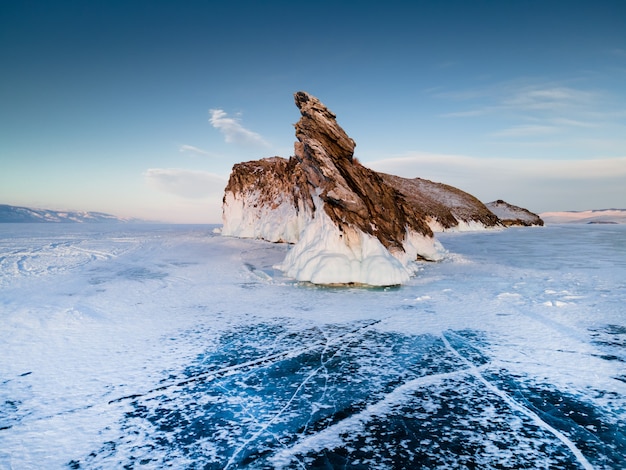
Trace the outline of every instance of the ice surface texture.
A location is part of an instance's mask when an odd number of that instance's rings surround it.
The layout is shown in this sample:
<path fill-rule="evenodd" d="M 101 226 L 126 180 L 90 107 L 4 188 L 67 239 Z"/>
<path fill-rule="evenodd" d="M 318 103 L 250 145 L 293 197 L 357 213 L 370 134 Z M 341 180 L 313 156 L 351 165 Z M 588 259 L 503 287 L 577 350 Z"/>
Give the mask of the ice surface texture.
<path fill-rule="evenodd" d="M 48 227 L 19 225 L 0 226 L 0 468 L 613 468 L 626 467 L 626 315 L 626 226 L 550 226 L 542 229 L 441 235 L 450 252 L 445 262 L 426 265 L 401 288 L 322 288 L 290 281 L 273 267 L 288 251 L 284 245 L 214 236 L 210 228 L 177 226 Z"/>

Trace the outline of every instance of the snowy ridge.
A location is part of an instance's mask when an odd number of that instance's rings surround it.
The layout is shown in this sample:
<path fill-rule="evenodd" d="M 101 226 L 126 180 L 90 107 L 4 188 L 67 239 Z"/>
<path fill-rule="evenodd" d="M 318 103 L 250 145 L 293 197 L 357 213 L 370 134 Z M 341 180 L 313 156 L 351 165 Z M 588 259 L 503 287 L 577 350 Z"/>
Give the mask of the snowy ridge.
<path fill-rule="evenodd" d="M 543 219 L 548 223 L 569 223 L 592 224 L 626 224 L 626 209 L 604 209 L 602 210 L 572 211 L 550 212 L 545 212 L 540 214 Z"/>
<path fill-rule="evenodd" d="M 137 222 L 138 219 L 122 218 L 109 214 L 98 212 L 74 211 L 58 211 L 46 209 L 38 209 L 0 204 L 0 223 L 87 223 L 120 222 Z"/>

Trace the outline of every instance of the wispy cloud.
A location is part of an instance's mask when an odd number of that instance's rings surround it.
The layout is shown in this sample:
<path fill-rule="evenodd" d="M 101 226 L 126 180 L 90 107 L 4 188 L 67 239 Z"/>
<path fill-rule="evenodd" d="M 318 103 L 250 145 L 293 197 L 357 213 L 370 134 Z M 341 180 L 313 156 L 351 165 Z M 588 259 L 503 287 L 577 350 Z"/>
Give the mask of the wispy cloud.
<path fill-rule="evenodd" d="M 560 86 L 529 86 L 518 90 L 514 90 L 509 96 L 504 97 L 501 103 L 504 107 L 528 110 L 553 110 L 566 107 L 571 107 L 591 104 L 595 100 L 596 94 L 589 91 Z"/>
<path fill-rule="evenodd" d="M 577 80 L 573 79 L 567 82 L 539 81 L 530 79 L 521 79 L 507 82 L 495 83 L 477 89 L 441 91 L 432 92 L 432 96 L 447 100 L 451 103 L 457 103 L 458 109 L 442 113 L 439 117 L 453 119 L 480 119 L 480 125 L 484 129 L 482 137 L 488 139 L 498 139 L 496 143 L 501 144 L 507 139 L 515 139 L 515 144 L 528 143 L 544 144 L 547 136 L 558 134 L 563 136 L 563 143 L 584 138 L 593 138 L 601 134 L 601 129 L 614 128 L 623 111 L 617 102 L 612 101 L 608 91 L 587 89 Z"/>
<path fill-rule="evenodd" d="M 445 117 L 471 117 L 497 111 L 561 111 L 566 108 L 586 108 L 594 106 L 599 101 L 599 93 L 552 83 L 526 83 L 512 82 L 493 84 L 485 88 L 451 91 L 438 91 L 432 95 L 436 97 L 453 101 L 464 102 L 472 101 L 477 105 L 470 110 L 448 113 L 441 116 Z"/>
<path fill-rule="evenodd" d="M 155 168 L 146 170 L 144 174 L 144 179 L 148 185 L 160 191 L 190 199 L 197 199 L 208 198 L 222 193 L 227 183 L 226 179 L 218 175 L 208 172 L 202 171 L 171 168 Z"/>
<path fill-rule="evenodd" d="M 184 153 L 188 153 L 196 155 L 207 156 L 212 157 L 216 157 L 216 155 L 212 153 L 194 146 L 184 144 L 179 146 L 179 152 Z"/>
<path fill-rule="evenodd" d="M 482 116 L 498 110 L 500 107 L 483 107 L 481 108 L 464 111 L 453 112 L 441 114 L 440 117 L 460 118 L 467 117 L 473 117 Z"/>
<path fill-rule="evenodd" d="M 598 127 L 599 124 L 586 121 L 570 119 L 566 118 L 556 118 L 552 120 L 555 124 L 570 127 L 591 128 Z"/>
<path fill-rule="evenodd" d="M 211 125 L 223 134 L 227 143 L 245 144 L 265 147 L 269 147 L 270 144 L 259 134 L 245 128 L 241 123 L 239 119 L 230 117 L 224 110 L 218 109 L 209 109 L 210 116 L 209 121 Z"/>
<path fill-rule="evenodd" d="M 492 133 L 491 136 L 496 137 L 521 137 L 536 136 L 553 134 L 560 131 L 559 127 L 548 125 L 517 125 Z"/>

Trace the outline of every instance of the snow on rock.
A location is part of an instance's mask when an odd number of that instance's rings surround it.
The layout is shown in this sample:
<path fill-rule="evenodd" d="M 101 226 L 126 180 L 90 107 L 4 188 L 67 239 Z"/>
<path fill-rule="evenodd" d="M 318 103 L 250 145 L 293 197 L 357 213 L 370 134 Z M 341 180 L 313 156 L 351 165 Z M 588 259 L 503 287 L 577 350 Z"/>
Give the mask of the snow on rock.
<path fill-rule="evenodd" d="M 515 225 L 530 226 L 543 226 L 544 222 L 538 215 L 533 213 L 528 210 L 508 203 L 502 200 L 498 200 L 486 204 L 486 207 L 494 213 L 497 217 L 501 219 L 503 224 L 507 226 Z"/>
<path fill-rule="evenodd" d="M 430 227 L 434 232 L 453 231 L 471 231 L 500 226 L 500 220 L 482 202 L 472 195 L 452 186 L 419 178 L 408 179 L 393 175 L 380 173 L 386 183 L 398 190 L 415 210 L 423 213 L 428 221 Z"/>
<path fill-rule="evenodd" d="M 226 188 L 223 203 L 223 235 L 244 238 L 258 238 L 274 242 L 296 243 L 299 239 L 300 233 L 312 217 L 311 210 L 301 202 L 302 198 L 297 195 L 298 187 L 286 179 L 293 178 L 298 172 L 292 161 L 277 157 L 273 157 L 256 161 L 235 164 Z"/>

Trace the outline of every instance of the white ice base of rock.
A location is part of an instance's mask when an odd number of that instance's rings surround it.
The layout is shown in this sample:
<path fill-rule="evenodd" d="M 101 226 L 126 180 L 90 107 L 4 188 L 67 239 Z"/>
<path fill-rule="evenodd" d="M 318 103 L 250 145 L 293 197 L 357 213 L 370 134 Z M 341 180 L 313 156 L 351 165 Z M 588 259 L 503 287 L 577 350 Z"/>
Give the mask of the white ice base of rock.
<path fill-rule="evenodd" d="M 432 238 L 408 231 L 404 243 L 404 251 L 398 250 L 392 254 L 376 237 L 354 230 L 343 232 L 336 226 L 325 212 L 321 201 L 316 197 L 317 208 L 314 216 L 302 208 L 297 211 L 292 201 L 286 198 L 275 201 L 271 207 L 259 202 L 260 192 L 255 192 L 245 196 L 236 196 L 231 192 L 227 192 L 224 198 L 222 235 L 243 238 L 256 238 L 274 242 L 286 242 L 295 244 L 281 265 L 276 267 L 295 280 L 321 284 L 362 284 L 376 286 L 398 285 L 406 282 L 417 269 L 415 262 L 418 258 L 435 261 L 442 259 L 444 250 L 440 243 Z"/>
<path fill-rule="evenodd" d="M 223 205 L 223 235 L 241 238 L 256 238 L 274 242 L 296 243 L 299 239 L 301 231 L 311 217 L 303 208 L 296 210 L 293 201 L 285 197 L 278 197 L 271 206 L 259 202 L 261 194 L 259 189 L 246 196 L 239 195 L 235 196 L 232 192 L 226 192 Z"/>
<path fill-rule="evenodd" d="M 431 230 L 436 233 L 453 232 L 472 232 L 488 230 L 498 230 L 503 227 L 491 227 L 487 226 L 481 222 L 473 220 L 469 221 L 458 220 L 458 224 L 455 226 L 447 228 L 443 227 L 438 221 L 430 219 L 428 223 Z"/>
<path fill-rule="evenodd" d="M 378 239 L 366 233 L 354 231 L 344 233 L 334 224 L 323 210 L 317 210 L 315 219 L 311 221 L 302 234 L 297 244 L 290 250 L 282 264 L 276 267 L 290 277 L 315 284 L 362 284 L 374 286 L 398 285 L 407 282 L 416 269 L 415 260 L 419 257 L 430 260 L 440 260 L 443 256 L 443 247 L 434 239 L 413 233 L 407 233 L 404 245 L 405 250 L 393 254 L 382 245 Z"/>

